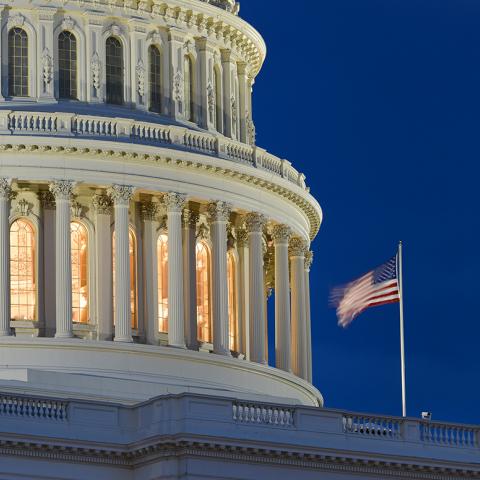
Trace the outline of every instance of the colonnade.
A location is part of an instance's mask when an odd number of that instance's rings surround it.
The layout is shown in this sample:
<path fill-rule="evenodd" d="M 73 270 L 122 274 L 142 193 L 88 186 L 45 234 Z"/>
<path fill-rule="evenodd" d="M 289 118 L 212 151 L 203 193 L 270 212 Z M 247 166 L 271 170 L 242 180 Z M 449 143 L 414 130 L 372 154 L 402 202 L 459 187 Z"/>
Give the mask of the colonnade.
<path fill-rule="evenodd" d="M 92 200 L 96 215 L 96 242 L 97 258 L 104 258 L 103 268 L 97 265 L 97 316 L 99 339 L 108 339 L 111 331 L 115 342 L 133 342 L 130 296 L 129 206 L 135 192 L 133 187 L 125 185 L 112 185 L 105 193 L 95 195 Z M 270 227 L 270 236 L 273 240 L 275 261 L 274 274 L 275 298 L 275 344 L 277 368 L 311 381 L 311 350 L 309 292 L 309 273 L 312 257 L 305 240 L 294 235 L 288 226 L 278 224 Z M 195 247 L 199 213 L 190 210 L 187 195 L 171 192 L 163 195 L 161 200 L 166 211 L 168 234 L 168 345 L 182 349 L 198 349 L 197 333 L 196 266 Z M 264 232 L 268 218 L 252 211 L 241 218 L 241 225 L 235 230 L 238 255 L 237 297 L 238 350 L 254 362 L 267 365 L 267 324 L 265 301 Z M 231 217 L 232 206 L 224 201 L 210 201 L 205 209 L 210 227 L 211 251 L 211 323 L 213 327 L 213 352 L 230 357 L 227 276 L 228 225 Z M 51 182 L 49 189 L 55 200 L 55 279 L 56 291 L 55 338 L 73 338 L 70 228 L 72 193 L 76 183 L 68 180 Z M 11 335 L 9 272 L 9 224 L 10 201 L 14 195 L 11 179 L 0 178 L 0 290 L 2 297 L 0 304 L 0 336 Z M 154 301 L 154 287 L 145 281 L 145 311 L 146 343 L 154 343 L 158 309 Z M 154 252 L 155 228 L 154 223 L 158 203 L 144 202 L 142 206 L 145 246 Z M 112 269 L 111 250 L 110 216 L 113 208 L 115 237 L 114 294 L 114 318 L 106 300 L 112 298 L 111 282 L 103 281 Z M 146 260 L 144 276 L 153 278 L 150 261 Z"/>

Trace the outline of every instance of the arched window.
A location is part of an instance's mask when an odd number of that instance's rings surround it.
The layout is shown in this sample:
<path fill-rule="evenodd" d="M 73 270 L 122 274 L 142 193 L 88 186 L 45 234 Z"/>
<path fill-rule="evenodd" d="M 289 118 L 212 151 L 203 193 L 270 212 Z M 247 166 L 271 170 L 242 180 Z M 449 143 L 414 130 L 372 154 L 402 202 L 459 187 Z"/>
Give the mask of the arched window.
<path fill-rule="evenodd" d="M 149 108 L 151 112 L 161 113 L 162 95 L 161 62 L 161 55 L 159 50 L 156 46 L 152 45 L 149 48 L 149 80 L 150 104 Z"/>
<path fill-rule="evenodd" d="M 186 55 L 184 59 L 184 100 L 185 118 L 190 121 L 194 121 L 194 80 L 193 63 L 190 56 Z"/>
<path fill-rule="evenodd" d="M 58 41 L 59 89 L 59 97 L 63 99 L 77 99 L 77 41 L 75 35 L 68 31 L 63 31 L 59 34 Z"/>
<path fill-rule="evenodd" d="M 236 278 L 235 259 L 232 252 L 228 252 L 227 257 L 227 276 L 228 298 L 228 308 L 229 330 L 229 349 L 235 351 L 237 346 L 237 314 L 236 291 Z"/>
<path fill-rule="evenodd" d="M 26 32 L 22 28 L 15 27 L 10 30 L 8 34 L 8 91 L 10 96 L 19 97 L 25 97 L 29 95 L 28 88 L 28 37 Z"/>
<path fill-rule="evenodd" d="M 135 233 L 132 228 L 129 228 L 129 251 L 130 273 L 130 300 L 131 322 L 132 328 L 137 328 L 137 272 L 136 268 L 137 260 L 137 249 Z M 113 305 L 115 308 L 115 232 L 113 233 L 112 252 L 112 260 L 113 282 Z"/>
<path fill-rule="evenodd" d="M 157 242 L 158 276 L 158 328 L 159 332 L 168 332 L 168 237 L 165 235 L 160 235 Z"/>
<path fill-rule="evenodd" d="M 219 68 L 215 67 L 214 69 L 214 73 L 213 77 L 214 81 L 215 103 L 215 126 L 216 130 L 220 132 L 222 125 L 222 88 Z"/>
<path fill-rule="evenodd" d="M 84 323 L 88 323 L 89 307 L 88 282 L 88 233 L 86 227 L 82 224 L 78 222 L 71 222 L 71 252 L 72 274 L 72 320 L 75 322 Z"/>
<path fill-rule="evenodd" d="M 208 248 L 202 241 L 196 244 L 196 274 L 197 308 L 197 330 L 199 340 L 205 342 L 211 342 L 210 302 L 210 256 Z"/>
<path fill-rule="evenodd" d="M 10 261 L 11 305 L 11 318 L 15 320 L 36 320 L 36 270 L 35 266 L 36 258 L 35 233 L 34 226 L 27 220 L 22 218 L 13 222 L 10 228 Z"/>
<path fill-rule="evenodd" d="M 123 91 L 124 87 L 123 82 L 123 48 L 121 43 L 116 37 L 109 37 L 106 41 L 106 99 L 107 103 L 120 105 L 123 104 Z"/>

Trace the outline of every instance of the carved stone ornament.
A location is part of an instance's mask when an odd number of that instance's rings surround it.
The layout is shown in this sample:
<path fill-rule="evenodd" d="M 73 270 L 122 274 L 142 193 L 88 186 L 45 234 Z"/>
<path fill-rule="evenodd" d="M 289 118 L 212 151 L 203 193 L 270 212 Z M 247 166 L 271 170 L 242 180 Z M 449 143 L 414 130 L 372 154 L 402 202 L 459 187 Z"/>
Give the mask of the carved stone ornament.
<path fill-rule="evenodd" d="M 155 221 L 159 210 L 159 206 L 158 203 L 153 202 L 149 201 L 146 201 L 141 203 L 141 219 L 144 221 Z"/>
<path fill-rule="evenodd" d="M 162 38 L 160 33 L 156 31 L 152 31 L 154 32 L 151 32 L 149 38 L 150 36 L 151 43 L 157 45 L 161 45 L 162 41 Z"/>
<path fill-rule="evenodd" d="M 234 96 L 232 96 L 231 99 L 231 112 L 233 128 L 234 132 L 236 129 L 237 121 L 238 117 L 237 106 L 236 100 Z"/>
<path fill-rule="evenodd" d="M 128 206 L 130 201 L 133 196 L 135 189 L 133 186 L 123 185 L 114 185 L 109 188 L 107 192 L 113 201 L 115 206 L 118 205 Z"/>
<path fill-rule="evenodd" d="M 26 217 L 29 215 L 32 210 L 32 204 L 25 199 L 22 199 L 17 202 L 16 209 L 17 213 L 21 216 Z"/>
<path fill-rule="evenodd" d="M 246 229 L 242 228 L 238 228 L 237 230 L 236 228 L 236 239 L 237 247 L 244 247 L 248 245 L 248 233 Z"/>
<path fill-rule="evenodd" d="M 75 182 L 68 180 L 59 180 L 52 182 L 49 186 L 50 191 L 55 197 L 56 201 L 61 200 L 66 200 L 70 202 Z"/>
<path fill-rule="evenodd" d="M 182 221 L 185 228 L 189 228 L 196 229 L 197 224 L 199 220 L 199 214 L 196 212 L 189 209 L 184 209 L 182 217 Z"/>
<path fill-rule="evenodd" d="M 212 122 L 213 122 L 215 111 L 215 93 L 211 82 L 210 81 L 207 87 L 207 93 L 208 109 L 211 123 Z"/>
<path fill-rule="evenodd" d="M 305 269 L 308 273 L 309 272 L 313 263 L 314 257 L 314 252 L 310 250 L 306 252 L 305 257 Z"/>
<path fill-rule="evenodd" d="M 247 140 L 250 145 L 255 146 L 256 144 L 256 128 L 249 112 L 247 110 L 246 115 L 246 122 L 247 136 Z"/>
<path fill-rule="evenodd" d="M 63 19 L 61 25 L 61 29 L 70 31 L 74 29 L 75 25 L 75 22 L 71 16 L 66 15 Z"/>
<path fill-rule="evenodd" d="M 42 68 L 42 79 L 45 86 L 47 86 L 51 83 L 53 76 L 53 62 L 52 57 L 48 48 L 45 48 L 42 54 L 41 60 Z"/>
<path fill-rule="evenodd" d="M 122 31 L 120 26 L 116 24 L 113 24 L 108 28 L 107 33 L 110 37 L 111 36 L 119 37 L 121 35 Z M 113 2 L 116 3 L 116 2 L 117 1 Z"/>
<path fill-rule="evenodd" d="M 196 238 L 199 240 L 208 240 L 209 238 L 209 230 L 208 226 L 204 223 L 203 223 L 199 225 L 197 232 Z"/>
<path fill-rule="evenodd" d="M 184 78 L 182 72 L 178 69 L 174 77 L 174 86 L 173 90 L 174 96 L 175 101 L 179 103 L 183 103 L 183 94 Z"/>
<path fill-rule="evenodd" d="M 186 195 L 173 192 L 166 193 L 163 198 L 163 201 L 166 207 L 168 213 L 174 212 L 181 213 L 185 205 L 186 199 Z"/>
<path fill-rule="evenodd" d="M 266 223 L 266 218 L 264 215 L 254 212 L 253 212 L 246 215 L 245 220 L 245 225 L 248 233 L 261 233 Z"/>
<path fill-rule="evenodd" d="M 304 257 L 306 253 L 308 248 L 307 244 L 305 240 L 299 237 L 295 237 L 291 239 L 289 247 L 289 253 L 291 257 Z"/>
<path fill-rule="evenodd" d="M 292 229 L 287 225 L 275 225 L 272 230 L 272 236 L 275 241 L 280 242 L 288 242 L 290 239 L 292 235 Z"/>
<path fill-rule="evenodd" d="M 99 94 L 101 83 L 101 65 L 100 58 L 97 52 L 95 52 L 92 57 L 91 64 L 91 66 L 92 84 L 96 91 L 97 97 Z"/>
<path fill-rule="evenodd" d="M 226 222 L 229 220 L 232 208 L 232 205 L 226 202 L 220 201 L 215 202 L 210 202 L 207 206 L 208 218 L 210 222 Z"/>
<path fill-rule="evenodd" d="M 71 204 L 71 217 L 79 219 L 83 217 L 84 209 L 84 208 L 79 202 L 75 201 L 74 200 Z"/>
<path fill-rule="evenodd" d="M 0 178 L 0 198 L 3 199 L 11 200 L 14 196 L 11 185 L 12 183 L 12 179 L 8 178 Z"/>
<path fill-rule="evenodd" d="M 8 18 L 7 25 L 7 29 L 9 30 L 14 27 L 21 27 L 24 25 L 25 21 L 25 17 L 21 14 L 17 14 L 13 16 Z"/>
<path fill-rule="evenodd" d="M 55 203 L 55 197 L 51 191 L 42 191 L 37 194 L 41 205 L 44 210 L 51 210 L 55 209 L 56 204 Z"/>
<path fill-rule="evenodd" d="M 113 211 L 113 204 L 112 200 L 108 195 L 104 194 L 95 194 L 92 198 L 92 203 L 94 210 L 97 214 L 111 215 Z"/>
<path fill-rule="evenodd" d="M 140 59 L 137 64 L 136 68 L 137 80 L 137 90 L 139 95 L 143 98 L 145 94 L 145 67 L 143 61 Z"/>
<path fill-rule="evenodd" d="M 184 44 L 184 49 L 185 53 L 192 54 L 196 53 L 195 52 L 195 47 L 194 43 L 190 40 L 187 40 Z"/>

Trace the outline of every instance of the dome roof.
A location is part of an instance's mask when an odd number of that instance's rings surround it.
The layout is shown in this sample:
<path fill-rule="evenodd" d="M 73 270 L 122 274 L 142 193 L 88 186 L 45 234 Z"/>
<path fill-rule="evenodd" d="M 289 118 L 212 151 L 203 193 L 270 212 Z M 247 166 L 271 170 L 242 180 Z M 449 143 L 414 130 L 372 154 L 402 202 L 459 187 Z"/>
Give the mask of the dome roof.
<path fill-rule="evenodd" d="M 235 14 L 238 14 L 240 7 L 240 3 L 235 0 L 200 0 L 202 1 L 223 9 Z"/>

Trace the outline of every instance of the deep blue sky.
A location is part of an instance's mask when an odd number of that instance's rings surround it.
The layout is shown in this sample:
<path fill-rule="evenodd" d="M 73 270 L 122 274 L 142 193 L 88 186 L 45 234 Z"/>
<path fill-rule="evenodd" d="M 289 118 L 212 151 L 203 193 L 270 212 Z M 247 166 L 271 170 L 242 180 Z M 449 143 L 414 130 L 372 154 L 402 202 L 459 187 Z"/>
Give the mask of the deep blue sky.
<path fill-rule="evenodd" d="M 408 415 L 418 416 L 422 410 L 432 411 L 434 419 L 480 423 L 480 361 L 479 286 L 480 206 L 478 190 L 480 167 L 480 1 L 472 0 L 242 0 L 241 16 L 262 32 L 268 47 L 267 60 L 254 88 L 254 111 L 259 145 L 288 160 L 307 175 L 308 184 L 324 209 L 325 221 L 313 247 L 316 256 L 311 279 L 314 365 L 314 383 L 324 394 L 327 407 L 401 415 L 398 305 L 391 305 L 367 311 L 345 331 L 336 326 L 335 312 L 328 308 L 328 288 L 353 279 L 393 256 L 399 239 L 404 241 L 404 275 L 408 402 Z"/>

